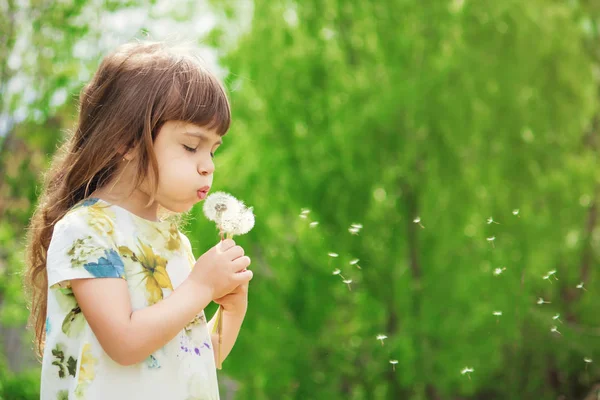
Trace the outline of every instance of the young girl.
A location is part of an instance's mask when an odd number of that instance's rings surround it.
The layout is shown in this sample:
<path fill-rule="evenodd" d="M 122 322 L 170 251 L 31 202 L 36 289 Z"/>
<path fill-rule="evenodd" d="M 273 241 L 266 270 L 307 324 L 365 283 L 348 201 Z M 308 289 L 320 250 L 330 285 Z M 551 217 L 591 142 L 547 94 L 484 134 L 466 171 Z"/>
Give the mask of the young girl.
<path fill-rule="evenodd" d="M 27 280 L 32 292 L 31 320 L 35 328 L 37 346 L 42 358 L 41 399 L 219 399 L 213 344 L 219 344 L 210 336 L 215 319 L 207 323 L 203 309 L 213 300 L 224 307 L 221 357 L 226 357 L 235 342 L 247 308 L 247 288 L 252 276 L 250 260 L 232 240 L 222 241 L 195 261 L 188 238 L 179 231 L 175 223 L 161 218 L 162 210 L 183 214 L 205 197 L 211 186 L 215 167 L 212 158 L 230 124 L 230 107 L 222 85 L 194 56 L 163 44 L 146 42 L 123 45 L 104 59 L 94 77 L 81 93 L 78 123 L 74 132 L 58 153 L 48 174 L 38 208 L 32 219 L 29 239 Z"/>

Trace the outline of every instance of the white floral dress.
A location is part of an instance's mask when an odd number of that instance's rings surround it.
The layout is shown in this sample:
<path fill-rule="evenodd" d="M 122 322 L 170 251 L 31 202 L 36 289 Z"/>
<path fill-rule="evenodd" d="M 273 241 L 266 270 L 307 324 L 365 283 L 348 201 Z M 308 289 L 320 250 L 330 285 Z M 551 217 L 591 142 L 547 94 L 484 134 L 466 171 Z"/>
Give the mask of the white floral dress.
<path fill-rule="evenodd" d="M 143 362 L 130 366 L 122 366 L 113 361 L 103 350 L 81 311 L 70 287 L 70 280 L 86 278 L 121 278 L 127 281 L 132 308 L 136 310 L 153 305 L 165 298 L 185 280 L 194 264 L 194 258 L 188 238 L 178 230 L 175 224 L 167 221 L 149 221 L 117 206 L 96 198 L 89 198 L 79 203 L 56 223 L 47 256 L 48 290 L 48 302 L 46 326 L 46 341 L 42 365 L 41 400 L 85 399 L 89 400 L 120 399 L 219 400 L 216 370 L 211 339 L 204 310 L 171 341 L 151 355 Z"/>

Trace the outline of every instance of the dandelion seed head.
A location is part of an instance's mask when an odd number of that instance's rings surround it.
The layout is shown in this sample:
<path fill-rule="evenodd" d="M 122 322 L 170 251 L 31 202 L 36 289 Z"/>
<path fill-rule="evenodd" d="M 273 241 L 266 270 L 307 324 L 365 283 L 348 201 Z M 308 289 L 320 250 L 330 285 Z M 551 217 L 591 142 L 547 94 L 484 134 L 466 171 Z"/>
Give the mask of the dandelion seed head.
<path fill-rule="evenodd" d="M 493 274 L 496 276 L 500 275 L 506 268 L 504 267 L 502 268 L 498 268 L 494 269 Z"/>
<path fill-rule="evenodd" d="M 308 225 L 312 228 L 316 227 L 319 223 L 320 222 L 314 221 L 312 222 Z"/>
<path fill-rule="evenodd" d="M 229 194 L 224 192 L 216 192 L 209 195 L 205 200 L 203 206 L 203 212 L 208 220 L 218 223 L 219 225 L 221 217 L 224 212 L 229 210 L 232 211 L 239 209 L 241 203 L 236 198 Z"/>
<path fill-rule="evenodd" d="M 362 224 L 354 223 L 352 225 L 351 223 L 351 228 L 358 229 L 359 229 L 359 230 L 363 228 L 363 225 Z"/>
<path fill-rule="evenodd" d="M 235 208 L 229 208 L 225 211 L 223 213 L 221 220 L 221 227 L 224 232 L 233 236 L 246 234 L 254 227 L 255 219 L 252 207 L 247 208 L 242 204 Z"/>
<path fill-rule="evenodd" d="M 383 340 L 389 338 L 384 334 L 381 334 L 377 335 L 377 340 Z"/>
<path fill-rule="evenodd" d="M 352 279 L 347 279 L 342 281 L 344 282 L 342 283 L 348 284 L 352 283 Z"/>
<path fill-rule="evenodd" d="M 328 256 L 334 258 L 335 258 L 339 256 L 339 254 L 332 252 L 328 253 Z"/>
<path fill-rule="evenodd" d="M 514 209 L 512 212 L 512 214 L 516 216 L 517 215 L 519 214 L 519 209 Z"/>
<path fill-rule="evenodd" d="M 358 235 L 358 234 L 360 230 L 356 228 L 352 228 L 352 227 L 348 229 L 349 232 L 354 235 Z"/>
<path fill-rule="evenodd" d="M 461 370 L 461 374 L 463 375 L 474 372 L 474 369 L 470 367 L 466 367 Z"/>
<path fill-rule="evenodd" d="M 582 281 L 581 283 L 579 283 L 576 287 L 576 288 L 581 289 L 583 288 L 584 284 Z"/>
<path fill-rule="evenodd" d="M 354 265 L 358 263 L 360 260 L 358 259 L 354 259 L 349 262 L 350 265 Z"/>
<path fill-rule="evenodd" d="M 398 360 L 390 360 L 389 363 L 394 365 L 398 364 Z"/>
<path fill-rule="evenodd" d="M 421 222 L 421 218 L 420 217 L 416 217 L 413 221 L 413 222 L 418 224 L 419 223 Z"/>
<path fill-rule="evenodd" d="M 560 316 L 560 314 L 557 314 L 551 318 L 554 320 L 558 320 Z"/>
<path fill-rule="evenodd" d="M 342 272 L 341 271 L 340 269 L 336 269 L 333 271 L 333 275 L 338 275 Z"/>
<path fill-rule="evenodd" d="M 494 310 L 493 315 L 498 316 L 502 316 L 502 311 L 495 311 Z"/>
<path fill-rule="evenodd" d="M 493 237 L 486 238 L 486 240 L 491 242 L 495 240 L 495 236 L 491 236 Z"/>
<path fill-rule="evenodd" d="M 552 275 L 556 274 L 557 270 L 555 269 L 548 272 L 549 277 L 550 276 L 552 276 Z"/>
<path fill-rule="evenodd" d="M 583 359 L 585 363 L 591 363 L 594 361 L 590 358 L 586 357 Z"/>

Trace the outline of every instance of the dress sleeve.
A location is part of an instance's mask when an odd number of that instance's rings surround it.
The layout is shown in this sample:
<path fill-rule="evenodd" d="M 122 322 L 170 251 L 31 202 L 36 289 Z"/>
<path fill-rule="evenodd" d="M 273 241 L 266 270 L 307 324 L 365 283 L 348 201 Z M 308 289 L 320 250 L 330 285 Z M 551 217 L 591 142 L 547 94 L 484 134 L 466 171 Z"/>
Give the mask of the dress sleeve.
<path fill-rule="evenodd" d="M 70 281 L 74 279 L 101 278 L 121 278 L 125 279 L 124 264 L 111 236 L 113 229 L 107 230 L 105 224 L 98 224 L 94 218 L 88 218 L 85 208 L 69 213 L 56 223 L 47 254 L 47 270 L 49 286 L 70 287 Z"/>

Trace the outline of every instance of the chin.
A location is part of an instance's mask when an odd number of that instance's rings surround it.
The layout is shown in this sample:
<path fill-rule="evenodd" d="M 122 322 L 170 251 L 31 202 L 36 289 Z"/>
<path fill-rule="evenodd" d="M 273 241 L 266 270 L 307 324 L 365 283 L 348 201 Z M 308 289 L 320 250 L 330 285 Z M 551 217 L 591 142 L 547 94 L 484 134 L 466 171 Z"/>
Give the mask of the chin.
<path fill-rule="evenodd" d="M 192 208 L 194 205 L 194 203 L 181 202 L 181 203 L 170 204 L 168 205 L 163 205 L 163 209 L 164 208 L 170 212 L 178 214 L 185 213 L 189 212 Z"/>

